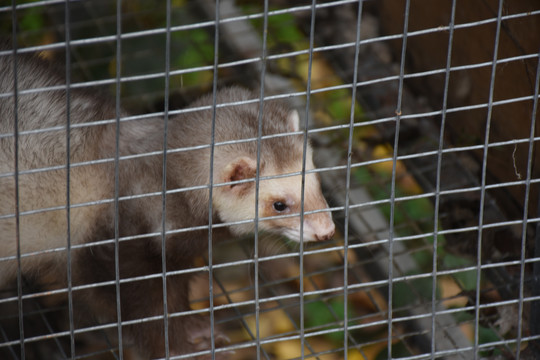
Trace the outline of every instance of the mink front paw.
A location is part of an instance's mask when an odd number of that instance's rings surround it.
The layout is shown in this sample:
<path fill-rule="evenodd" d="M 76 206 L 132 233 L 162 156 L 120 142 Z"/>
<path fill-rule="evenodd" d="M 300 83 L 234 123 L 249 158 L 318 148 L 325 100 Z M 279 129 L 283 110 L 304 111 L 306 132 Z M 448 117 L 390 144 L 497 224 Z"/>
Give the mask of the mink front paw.
<path fill-rule="evenodd" d="M 215 350 L 224 347 L 230 343 L 230 339 L 224 334 L 221 331 L 217 326 L 214 326 L 214 332 L 211 331 L 210 321 L 209 317 L 193 316 L 187 319 L 184 324 L 184 329 L 189 347 L 189 352 L 197 352 L 211 349 L 212 341 L 212 336 L 214 339 Z M 225 360 L 229 359 L 232 352 L 230 351 L 215 351 L 215 360 Z M 212 354 L 206 354 L 196 357 L 196 359 L 201 360 L 212 359 Z"/>

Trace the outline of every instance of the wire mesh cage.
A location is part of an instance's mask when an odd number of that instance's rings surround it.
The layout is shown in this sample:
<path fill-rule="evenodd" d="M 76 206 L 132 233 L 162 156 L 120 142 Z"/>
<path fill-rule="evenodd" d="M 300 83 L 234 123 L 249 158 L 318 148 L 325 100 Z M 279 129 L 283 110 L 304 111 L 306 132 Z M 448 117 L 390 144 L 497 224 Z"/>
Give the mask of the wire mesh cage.
<path fill-rule="evenodd" d="M 166 1 L 47 0 L 0 3 L 0 74 L 0 359 L 143 359 L 147 358 L 270 359 L 530 359 L 540 357 L 540 241 L 537 234 L 539 158 L 535 156 L 540 76 L 540 7 L 536 0 L 510 1 L 345 0 L 335 1 Z M 281 117 L 289 124 L 277 132 L 269 123 Z M 336 234 L 327 222 L 329 213 L 333 218 Z M 253 123 L 241 123 L 247 112 Z M 223 165 L 232 153 L 235 161 Z"/>

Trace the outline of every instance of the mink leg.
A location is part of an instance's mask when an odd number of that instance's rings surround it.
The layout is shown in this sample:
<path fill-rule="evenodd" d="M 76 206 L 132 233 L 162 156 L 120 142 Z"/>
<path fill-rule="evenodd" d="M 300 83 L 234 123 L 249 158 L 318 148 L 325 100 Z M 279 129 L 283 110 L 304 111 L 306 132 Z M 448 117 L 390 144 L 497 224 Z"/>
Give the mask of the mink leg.
<path fill-rule="evenodd" d="M 137 277 L 149 275 L 161 274 L 161 257 L 150 257 L 147 253 L 126 251 L 121 254 L 120 263 L 120 276 L 123 281 L 120 286 L 121 316 L 122 323 L 134 321 L 134 323 L 122 327 L 124 345 L 136 345 L 144 358 L 158 358 L 166 356 L 163 278 L 159 276 L 154 278 L 139 280 L 128 280 Z M 167 318 L 168 346 L 170 356 L 202 351 L 210 349 L 212 336 L 214 337 L 216 347 L 225 345 L 228 339 L 215 329 L 213 335 L 210 329 L 210 318 L 206 316 L 176 314 L 189 310 L 189 275 L 168 275 L 167 280 L 167 313 L 172 315 Z M 114 256 L 110 256 L 110 250 L 114 255 L 114 247 L 104 247 L 83 253 L 75 264 L 84 264 L 84 266 L 78 266 L 75 272 L 77 284 L 91 284 L 114 280 L 115 276 Z M 116 285 L 94 287 L 80 292 L 77 297 L 83 300 L 95 317 L 108 323 L 118 322 L 116 300 Z M 217 353 L 215 359 L 226 359 L 225 353 Z M 209 354 L 196 359 L 212 359 Z M 145 254 L 144 259 L 137 255 Z"/>
<path fill-rule="evenodd" d="M 210 320 L 209 316 L 191 315 L 178 315 L 177 313 L 190 310 L 188 302 L 189 276 L 173 276 L 167 278 L 167 312 L 173 315 L 168 317 L 167 322 L 169 355 L 171 356 L 207 350 L 211 350 L 211 338 L 214 337 L 216 347 L 225 345 L 229 340 L 220 333 L 216 327 L 213 334 L 210 328 Z M 149 354 L 151 358 L 165 357 L 165 322 L 163 318 L 164 311 L 162 279 L 147 281 L 136 289 L 129 287 L 122 289 L 122 297 L 129 299 L 140 297 L 145 298 L 136 302 L 126 302 L 122 299 L 122 317 L 136 319 L 155 316 L 160 316 L 159 320 L 126 327 L 126 335 L 135 340 L 135 344 L 141 344 L 145 349 L 149 349 Z M 226 359 L 225 354 L 217 353 L 215 359 Z M 195 359 L 211 359 L 211 353 Z M 134 295 L 133 290 L 141 292 Z"/>

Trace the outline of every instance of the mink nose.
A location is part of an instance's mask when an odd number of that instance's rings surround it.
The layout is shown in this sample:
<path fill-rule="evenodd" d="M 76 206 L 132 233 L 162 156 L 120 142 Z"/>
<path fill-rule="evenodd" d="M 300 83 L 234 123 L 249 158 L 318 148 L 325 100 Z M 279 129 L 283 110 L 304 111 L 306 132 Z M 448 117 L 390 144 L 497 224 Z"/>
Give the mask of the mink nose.
<path fill-rule="evenodd" d="M 331 239 L 335 233 L 335 226 L 333 222 L 332 221 L 331 225 L 322 231 L 316 234 L 316 236 L 315 236 L 318 241 L 323 241 Z"/>

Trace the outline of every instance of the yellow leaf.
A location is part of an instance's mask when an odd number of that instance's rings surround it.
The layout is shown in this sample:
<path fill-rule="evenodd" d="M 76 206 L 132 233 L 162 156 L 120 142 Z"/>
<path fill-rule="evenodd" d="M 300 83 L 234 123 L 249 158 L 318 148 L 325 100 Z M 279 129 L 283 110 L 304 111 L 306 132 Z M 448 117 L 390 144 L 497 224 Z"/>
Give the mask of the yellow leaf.
<path fill-rule="evenodd" d="M 311 83 L 313 88 L 327 87 L 341 84 L 342 82 L 338 76 L 334 72 L 332 68 L 324 59 L 314 56 L 312 61 L 311 76 Z M 298 60 L 297 72 L 300 77 L 307 83 L 308 70 L 309 64 L 308 57 L 303 58 Z"/>
<path fill-rule="evenodd" d="M 408 194 L 421 194 L 423 191 L 419 184 L 416 181 L 413 176 L 409 174 L 406 174 L 399 178 L 399 185 L 402 190 Z"/>
<path fill-rule="evenodd" d="M 462 292 L 461 288 L 451 277 L 445 276 L 440 279 L 439 282 L 441 294 L 441 299 L 448 299 L 443 301 L 444 306 L 449 307 L 462 307 L 466 305 L 468 301 L 466 296 L 455 297 Z"/>
<path fill-rule="evenodd" d="M 362 347 L 362 352 L 359 351 L 355 349 L 355 350 L 358 354 L 359 357 L 355 357 L 354 359 L 363 360 L 375 360 L 378 354 L 383 350 L 387 348 L 387 343 L 385 342 L 380 342 L 373 344 Z M 353 351 L 352 350 L 348 352 L 350 353 L 349 354 Z M 349 359 L 353 359 L 350 356 Z"/>
<path fill-rule="evenodd" d="M 274 352 L 277 359 L 286 359 L 298 357 L 301 355 L 301 344 L 300 340 L 288 340 L 284 341 L 280 341 L 275 344 Z"/>
<path fill-rule="evenodd" d="M 274 351 L 277 359 L 286 359 L 301 357 L 301 340 L 285 340 L 275 344 Z M 317 338 L 315 339 L 309 339 L 309 344 L 315 353 L 325 352 L 335 348 L 335 345 L 322 339 Z M 327 354 L 318 355 L 317 358 L 323 360 L 340 360 L 342 357 L 335 353 L 329 353 Z M 304 347 L 304 355 L 307 356 L 313 352 L 306 347 Z"/>
<path fill-rule="evenodd" d="M 274 330 L 274 334 L 280 334 L 295 330 L 291 321 L 284 311 L 281 309 L 279 310 L 273 311 L 268 314 L 272 321 L 272 326 Z"/>
<path fill-rule="evenodd" d="M 260 314 L 259 319 L 259 337 L 264 338 L 274 334 L 271 321 L 264 314 Z M 256 334 L 257 326 L 255 315 L 245 318 L 247 325 L 253 334 Z"/>
<path fill-rule="evenodd" d="M 361 352 L 355 349 L 351 349 L 353 350 L 348 351 L 348 359 L 351 360 L 366 360 L 366 358 L 360 353 Z"/>

